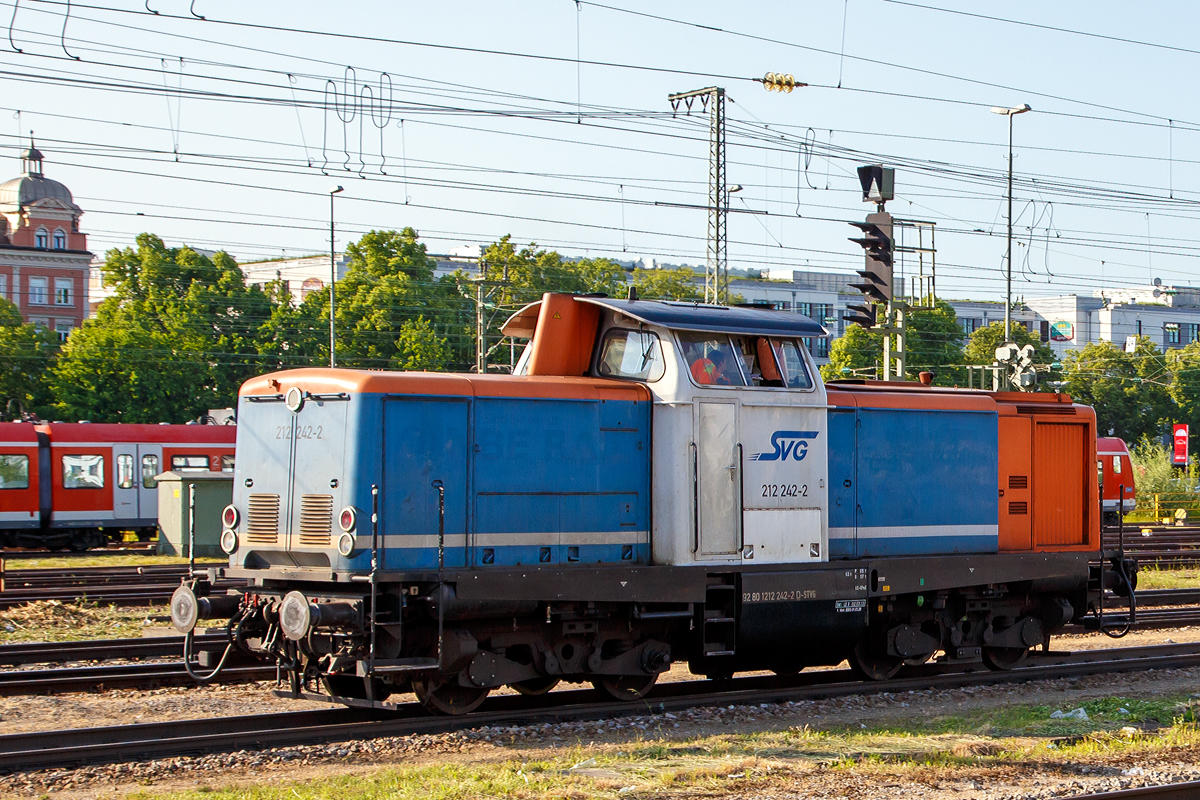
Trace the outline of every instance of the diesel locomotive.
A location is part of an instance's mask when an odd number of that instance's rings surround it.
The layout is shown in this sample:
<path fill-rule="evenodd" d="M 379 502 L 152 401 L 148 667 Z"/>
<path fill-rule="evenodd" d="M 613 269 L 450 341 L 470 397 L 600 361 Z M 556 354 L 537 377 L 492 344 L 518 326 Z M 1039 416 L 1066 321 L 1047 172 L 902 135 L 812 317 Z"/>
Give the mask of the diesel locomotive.
<path fill-rule="evenodd" d="M 279 664 L 290 694 L 385 707 L 389 695 L 411 691 L 435 713 L 469 713 L 497 686 L 537 695 L 566 682 L 589 682 L 612 699 L 638 699 L 677 661 L 712 679 L 754 669 L 788 673 L 845 660 L 866 678 L 883 679 L 930 659 L 1012 669 L 1065 625 L 1095 610 L 1102 585 L 1132 593 L 1134 565 L 1113 556 L 1111 568 L 1088 565 L 1101 556 L 1095 413 L 1062 394 L 987 392 L 865 381 L 823 383 L 803 341 L 828 333 L 807 317 L 773 310 L 548 293 L 507 320 L 505 335 L 529 340 L 512 375 L 407 373 L 329 369 L 297 369 L 250 379 L 239 392 L 234 502 L 224 511 L 222 545 L 231 561 L 208 576 L 247 580 L 245 589 L 215 595 L 204 578 L 182 585 L 171 601 L 172 624 L 190 636 L 200 619 L 226 619 L 232 645 Z"/>

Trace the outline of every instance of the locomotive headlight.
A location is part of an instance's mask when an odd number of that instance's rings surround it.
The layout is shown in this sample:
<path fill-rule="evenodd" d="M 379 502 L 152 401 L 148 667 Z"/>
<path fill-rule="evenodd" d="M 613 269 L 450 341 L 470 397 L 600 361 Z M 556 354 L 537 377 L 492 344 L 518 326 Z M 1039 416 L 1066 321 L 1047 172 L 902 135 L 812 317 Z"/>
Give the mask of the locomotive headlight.
<path fill-rule="evenodd" d="M 227 528 L 222 531 L 220 538 L 220 548 L 227 554 L 231 555 L 238 549 L 238 538 L 236 532 L 229 528 Z"/>
<path fill-rule="evenodd" d="M 355 542 L 355 538 L 353 534 L 346 532 L 339 537 L 337 548 L 339 553 L 344 557 L 349 557 L 354 550 Z"/>
<path fill-rule="evenodd" d="M 230 504 L 225 507 L 222 513 L 222 521 L 224 528 L 231 529 L 236 529 L 240 520 L 240 515 L 238 510 L 234 505 Z"/>
<path fill-rule="evenodd" d="M 347 506 L 341 512 L 339 516 L 339 525 L 342 530 L 347 533 L 351 533 L 355 530 L 357 523 L 357 512 L 355 508 L 351 506 Z"/>
<path fill-rule="evenodd" d="M 298 591 L 291 591 L 286 595 L 279 608 L 279 620 L 281 628 L 288 639 L 295 641 L 301 640 L 308 634 L 313 622 L 312 608 L 304 594 Z"/>

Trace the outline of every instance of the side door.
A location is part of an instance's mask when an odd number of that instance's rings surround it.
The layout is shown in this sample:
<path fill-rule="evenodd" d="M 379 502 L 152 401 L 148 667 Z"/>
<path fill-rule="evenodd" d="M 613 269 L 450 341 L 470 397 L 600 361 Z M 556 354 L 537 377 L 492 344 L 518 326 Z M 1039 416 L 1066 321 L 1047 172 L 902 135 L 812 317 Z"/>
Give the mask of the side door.
<path fill-rule="evenodd" d="M 437 569 L 439 516 L 444 524 L 444 566 L 462 567 L 473 563 L 468 557 L 467 530 L 469 448 L 471 444 L 469 424 L 470 402 L 465 398 L 416 398 L 388 397 L 383 402 L 383 487 L 379 530 L 387 549 L 388 567 Z M 444 495 L 444 509 L 439 515 L 439 485 Z"/>
<path fill-rule="evenodd" d="M 131 520 L 139 518 L 139 495 L 136 466 L 137 462 L 137 444 L 113 444 L 113 516 L 115 520 Z"/>
<path fill-rule="evenodd" d="M 841 558 L 854 558 L 857 554 L 857 477 L 856 473 L 857 433 L 857 413 L 855 407 L 834 407 L 828 411 L 829 517 L 829 557 L 834 559 Z"/>
<path fill-rule="evenodd" d="M 819 395 L 812 393 L 792 395 L 787 404 L 780 402 L 779 395 L 754 397 L 749 389 L 740 406 L 739 426 L 745 452 L 743 560 L 753 559 L 770 563 L 822 562 L 828 559 L 826 522 L 827 494 L 827 413 Z"/>
<path fill-rule="evenodd" d="M 138 490 L 139 515 L 142 520 L 158 520 L 158 510 L 157 506 L 158 494 L 156 476 L 166 471 L 162 461 L 162 445 L 150 444 L 143 444 L 138 446 L 138 459 L 136 479 Z"/>
<path fill-rule="evenodd" d="M 742 454 L 738 439 L 737 421 L 738 407 L 735 400 L 719 401 L 700 399 L 696 403 L 695 429 L 694 478 L 697 554 L 701 559 L 712 556 L 736 556 L 742 549 Z"/>

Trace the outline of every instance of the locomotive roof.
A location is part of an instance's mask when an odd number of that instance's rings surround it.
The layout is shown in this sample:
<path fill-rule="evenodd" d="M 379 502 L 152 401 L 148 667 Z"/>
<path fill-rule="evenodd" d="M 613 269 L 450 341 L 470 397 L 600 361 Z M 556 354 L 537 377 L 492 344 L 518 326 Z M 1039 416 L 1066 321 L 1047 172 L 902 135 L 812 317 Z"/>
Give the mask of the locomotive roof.
<path fill-rule="evenodd" d="M 822 337 L 830 335 L 824 327 L 803 315 L 760 308 L 710 305 L 700 303 L 659 300 L 626 300 L 596 297 L 576 296 L 574 301 L 595 305 L 619 312 L 641 322 L 676 330 L 698 332 L 716 332 L 729 334 Z M 532 333 L 542 301 L 537 301 L 520 310 L 505 323 L 503 330 L 506 335 L 529 338 Z"/>

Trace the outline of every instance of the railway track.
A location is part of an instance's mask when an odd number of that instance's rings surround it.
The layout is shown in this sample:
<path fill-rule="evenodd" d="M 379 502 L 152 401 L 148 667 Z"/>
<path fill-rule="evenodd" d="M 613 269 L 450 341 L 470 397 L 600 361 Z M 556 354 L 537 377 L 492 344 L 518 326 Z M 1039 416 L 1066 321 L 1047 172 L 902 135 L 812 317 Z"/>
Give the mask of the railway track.
<path fill-rule="evenodd" d="M 2 573 L 0 585 L 0 609 L 9 608 L 31 602 L 50 600 L 69 602 L 83 598 L 115 605 L 138 606 L 165 604 L 188 572 L 187 565 L 132 565 L 127 566 L 8 570 Z M 235 581 L 218 581 L 214 586 L 219 591 L 242 584 Z"/>
<path fill-rule="evenodd" d="M 1041 654 L 1029 666 L 1007 672 L 982 671 L 946 674 L 932 664 L 914 670 L 913 676 L 873 684 L 850 679 L 848 670 L 830 670 L 785 677 L 757 676 L 718 682 L 697 680 L 660 684 L 643 700 L 625 703 L 599 702 L 593 690 L 563 690 L 535 697 L 508 695 L 489 698 L 477 712 L 461 717 L 434 717 L 414 703 L 399 704 L 388 710 L 345 708 L 238 717 L 218 718 L 18 734 L 0 736 L 0 771 L 13 772 L 263 748 L 445 732 L 484 725 L 521 725 L 663 713 L 702 706 L 773 703 L 863 694 L 990 685 L 1107 673 L 1200 666 L 1200 644 Z"/>
<path fill-rule="evenodd" d="M 1136 788 L 1106 792 L 1071 796 L 1065 800 L 1194 800 L 1200 796 L 1200 781 L 1188 782 Z"/>

